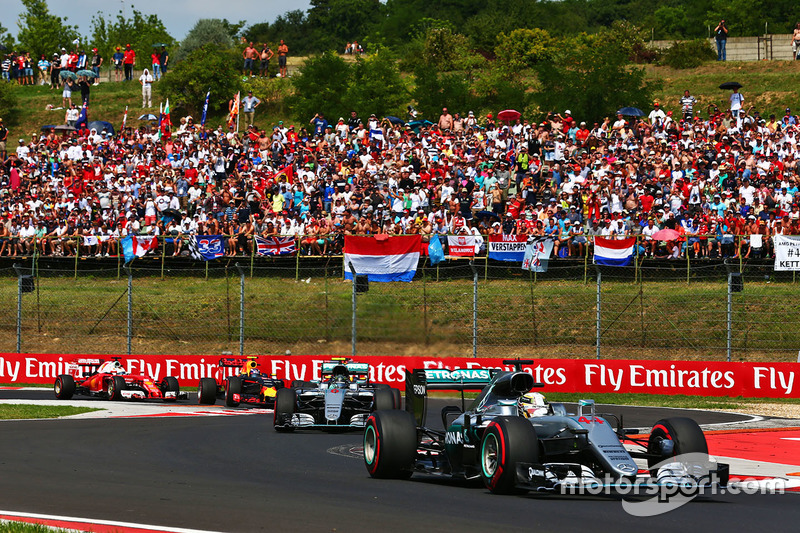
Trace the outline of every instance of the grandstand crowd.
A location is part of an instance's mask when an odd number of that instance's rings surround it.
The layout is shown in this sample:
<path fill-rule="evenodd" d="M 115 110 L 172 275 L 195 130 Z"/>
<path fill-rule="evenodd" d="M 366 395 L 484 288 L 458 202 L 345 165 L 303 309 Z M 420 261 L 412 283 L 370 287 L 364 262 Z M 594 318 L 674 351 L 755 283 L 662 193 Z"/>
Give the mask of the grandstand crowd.
<path fill-rule="evenodd" d="M 698 110 L 688 90 L 675 113 L 662 110 L 656 101 L 648 116 L 618 116 L 587 124 L 567 110 L 533 121 L 507 114 L 477 117 L 473 112 L 451 113 L 446 107 L 435 122 L 410 125 L 373 115 L 326 118 L 319 113 L 306 124 L 278 124 L 266 129 L 234 124 L 206 128 L 189 115 L 168 128 L 126 127 L 116 135 L 79 125 L 77 131 L 36 133 L 27 138 L 10 138 L 0 118 L 1 160 L 0 171 L 0 256 L 18 256 L 32 254 L 117 256 L 119 239 L 129 234 L 169 237 L 169 254 L 186 254 L 187 235 L 226 235 L 226 255 L 253 254 L 253 235 L 295 237 L 301 254 L 341 254 L 344 234 L 421 234 L 426 242 L 434 236 L 516 234 L 553 236 L 556 254 L 562 257 L 587 254 L 594 236 L 639 236 L 642 253 L 658 257 L 769 257 L 774 234 L 800 234 L 798 199 L 798 142 L 800 119 L 787 108 L 783 117 L 764 116 L 732 99 L 732 109 Z M 666 227 L 678 231 L 677 238 L 655 241 L 652 234 Z"/>

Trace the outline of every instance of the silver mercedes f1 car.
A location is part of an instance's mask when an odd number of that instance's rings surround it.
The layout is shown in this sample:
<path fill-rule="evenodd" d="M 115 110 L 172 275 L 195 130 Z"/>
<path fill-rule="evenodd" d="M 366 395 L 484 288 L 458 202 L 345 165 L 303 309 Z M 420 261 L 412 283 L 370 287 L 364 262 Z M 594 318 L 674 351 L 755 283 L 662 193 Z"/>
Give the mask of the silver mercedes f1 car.
<path fill-rule="evenodd" d="M 552 491 L 568 486 L 607 486 L 622 482 L 659 484 L 692 482 L 693 486 L 726 485 L 728 480 L 728 465 L 719 463 L 709 457 L 705 436 L 696 421 L 686 418 L 669 418 L 655 422 L 649 435 L 637 436 L 638 431 L 623 428 L 621 416 L 595 413 L 594 400 L 581 400 L 576 413 L 569 413 L 563 404 L 545 402 L 543 395 L 530 391 L 541 386 L 522 367 L 534 361 L 512 360 L 502 362 L 515 371 L 501 371 L 485 368 L 461 370 L 418 369 L 406 374 L 406 410 L 378 411 L 369 415 L 365 427 L 363 453 L 366 467 L 370 475 L 377 478 L 407 478 L 416 473 L 482 481 L 491 492 Z M 446 406 L 441 413 L 443 431 L 427 426 L 427 393 L 432 390 L 454 390 L 462 392 L 462 407 Z M 464 409 L 463 391 L 481 391 L 469 407 Z M 634 459 L 646 460 L 647 468 L 640 469 Z"/>

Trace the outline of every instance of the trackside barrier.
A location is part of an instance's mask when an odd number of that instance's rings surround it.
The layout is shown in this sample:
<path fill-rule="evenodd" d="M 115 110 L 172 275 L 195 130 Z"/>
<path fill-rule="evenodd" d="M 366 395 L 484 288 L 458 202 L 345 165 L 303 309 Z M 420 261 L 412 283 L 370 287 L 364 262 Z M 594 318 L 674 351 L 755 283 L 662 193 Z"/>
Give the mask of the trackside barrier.
<path fill-rule="evenodd" d="M 723 397 L 800 398 L 800 364 L 696 361 L 540 359 L 523 370 L 532 373 L 535 381 L 545 384 L 545 391 L 576 393 L 641 393 L 671 395 L 698 395 Z M 357 361 L 371 364 L 371 381 L 385 383 L 404 389 L 406 372 L 415 368 L 440 369 L 444 371 L 469 373 L 471 369 L 490 367 L 513 371 L 513 366 L 501 364 L 502 358 L 477 358 L 373 357 L 359 357 Z M 183 388 L 195 388 L 200 377 L 219 377 L 218 355 L 199 356 L 141 355 L 121 359 L 128 372 L 147 375 L 158 381 L 167 375 L 176 376 Z M 0 354 L 0 384 L 51 384 L 58 375 L 64 373 L 65 364 L 87 356 L 59 354 Z M 286 380 L 319 380 L 322 364 L 329 356 L 257 356 L 261 371 Z"/>

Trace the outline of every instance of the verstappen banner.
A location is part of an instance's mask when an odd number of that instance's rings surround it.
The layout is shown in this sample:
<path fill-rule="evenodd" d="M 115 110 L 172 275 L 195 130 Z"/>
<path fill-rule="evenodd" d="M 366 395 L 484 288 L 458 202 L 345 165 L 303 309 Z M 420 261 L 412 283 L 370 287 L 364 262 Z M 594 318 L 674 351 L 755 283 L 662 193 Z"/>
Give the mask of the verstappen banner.
<path fill-rule="evenodd" d="M 795 363 L 738 363 L 690 361 L 541 359 L 523 370 L 532 374 L 535 381 L 545 384 L 544 392 L 595 393 L 636 393 L 670 395 L 689 395 L 773 398 L 800 398 L 800 367 Z M 183 388 L 194 389 L 201 377 L 221 377 L 222 370 L 218 367 L 219 356 L 189 356 L 141 355 L 120 359 L 128 372 L 145 374 L 158 382 L 166 376 L 176 376 Z M 509 370 L 513 368 L 502 365 L 502 358 L 477 358 L 376 357 L 358 357 L 357 361 L 371 364 L 370 379 L 375 382 L 386 383 L 398 388 L 404 388 L 406 372 L 416 368 L 456 370 L 467 372 L 472 369 L 488 367 Z M 113 356 L 41 354 L 0 354 L 0 383 L 52 384 L 58 375 L 65 373 L 65 364 L 84 358 L 109 358 Z M 260 370 L 286 380 L 319 380 L 322 364 L 329 356 L 258 356 Z M 224 372 L 232 375 L 238 369 L 226 368 Z"/>
<path fill-rule="evenodd" d="M 488 258 L 496 260 L 514 262 L 522 262 L 524 258 L 527 244 L 527 235 L 508 235 L 502 234 L 500 235 L 491 235 L 488 239 Z"/>
<path fill-rule="evenodd" d="M 777 235 L 773 236 L 774 242 L 775 255 L 774 270 L 779 271 L 800 271 L 800 240 L 796 237 L 790 237 L 782 235 Z"/>

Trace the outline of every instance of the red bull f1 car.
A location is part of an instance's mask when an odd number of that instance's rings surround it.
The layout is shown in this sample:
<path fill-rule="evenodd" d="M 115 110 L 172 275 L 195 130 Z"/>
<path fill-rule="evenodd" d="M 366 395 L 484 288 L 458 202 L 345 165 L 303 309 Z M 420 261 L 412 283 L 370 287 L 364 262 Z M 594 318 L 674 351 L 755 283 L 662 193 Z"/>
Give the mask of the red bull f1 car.
<path fill-rule="evenodd" d="M 87 396 L 95 396 L 111 400 L 134 399 L 160 399 L 166 402 L 189 398 L 185 392 L 181 392 L 177 378 L 170 376 L 164 378 L 158 385 L 147 376 L 128 373 L 118 357 L 108 361 L 88 358 L 65 364 L 67 374 L 59 375 L 54 384 L 54 391 L 56 399 L 65 400 L 72 398 L 75 394 Z"/>
<path fill-rule="evenodd" d="M 274 418 L 274 427 L 276 431 L 292 431 L 297 428 L 336 429 L 362 428 L 372 412 L 379 410 L 392 410 L 399 409 L 401 405 L 400 392 L 384 384 L 374 384 L 369 381 L 369 364 L 353 362 L 346 358 L 335 358 L 322 364 L 321 380 L 308 382 L 298 381 L 292 382 L 292 387 L 278 390 L 276 396 Z"/>
<path fill-rule="evenodd" d="M 213 377 L 201 378 L 198 387 L 198 404 L 214 405 L 218 399 L 223 399 L 227 407 L 234 407 L 244 404 L 252 406 L 272 408 L 275 404 L 276 392 L 285 387 L 283 380 L 260 372 L 255 356 L 244 358 L 223 358 L 219 359 L 220 377 L 219 381 Z M 230 368 L 239 368 L 238 374 L 233 376 L 225 376 L 225 371 Z"/>
<path fill-rule="evenodd" d="M 531 390 L 541 386 L 521 367 L 534 361 L 502 361 L 514 367 L 514 372 L 483 368 L 450 371 L 442 369 L 413 370 L 406 375 L 406 411 L 393 410 L 373 412 L 366 421 L 363 452 L 366 469 L 375 478 L 408 478 L 415 474 L 431 474 L 467 480 L 481 480 L 491 492 L 552 491 L 567 487 L 615 487 L 621 483 L 658 486 L 663 483 L 683 483 L 689 478 L 694 487 L 728 484 L 728 466 L 709 458 L 705 436 L 696 422 L 688 418 L 667 418 L 655 423 L 648 437 L 635 437 L 636 430 L 624 430 L 621 417 L 596 413 L 593 400 L 580 400 L 577 413 L 569 413 L 563 404 L 547 403 L 542 395 Z M 443 431 L 426 425 L 427 393 L 432 390 L 481 391 L 468 408 L 454 406 L 446 406 L 441 413 Z M 648 466 L 641 471 L 634 459 L 639 459 Z"/>

